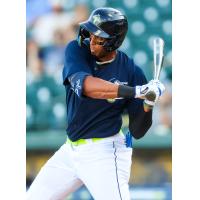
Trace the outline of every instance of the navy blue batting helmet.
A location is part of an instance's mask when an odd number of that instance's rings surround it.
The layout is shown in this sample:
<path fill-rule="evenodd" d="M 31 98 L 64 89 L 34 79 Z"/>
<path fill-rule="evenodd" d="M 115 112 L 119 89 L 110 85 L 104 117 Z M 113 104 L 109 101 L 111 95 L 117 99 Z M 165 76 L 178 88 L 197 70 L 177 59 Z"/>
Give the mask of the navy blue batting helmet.
<path fill-rule="evenodd" d="M 87 21 L 80 23 L 80 28 L 78 36 L 79 43 L 81 46 L 84 39 L 89 38 L 90 34 L 91 33 L 97 36 L 104 38 L 106 38 L 106 42 L 103 45 L 106 51 L 110 52 L 111 51 L 115 50 L 120 47 L 126 35 L 128 28 L 128 24 L 126 16 L 124 15 L 118 10 L 112 8 L 102 7 L 104 8 L 99 8 L 94 10 Z"/>

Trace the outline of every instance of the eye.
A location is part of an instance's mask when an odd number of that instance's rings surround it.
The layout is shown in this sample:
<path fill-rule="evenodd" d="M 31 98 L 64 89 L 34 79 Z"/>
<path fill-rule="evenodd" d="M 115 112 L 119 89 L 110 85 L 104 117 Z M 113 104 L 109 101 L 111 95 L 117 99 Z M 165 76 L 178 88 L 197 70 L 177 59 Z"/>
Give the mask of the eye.
<path fill-rule="evenodd" d="M 97 41 L 96 43 L 99 45 L 103 45 L 104 43 L 104 41 Z"/>
<path fill-rule="evenodd" d="M 105 39 L 97 36 L 95 35 L 90 33 L 90 40 L 93 40 L 93 44 L 99 45 L 103 45 L 105 43 Z"/>

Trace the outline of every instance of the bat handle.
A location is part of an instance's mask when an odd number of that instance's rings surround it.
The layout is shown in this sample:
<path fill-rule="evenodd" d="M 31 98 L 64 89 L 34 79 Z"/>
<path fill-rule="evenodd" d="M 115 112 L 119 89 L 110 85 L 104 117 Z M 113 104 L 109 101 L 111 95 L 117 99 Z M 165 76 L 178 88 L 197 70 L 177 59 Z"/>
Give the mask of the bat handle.
<path fill-rule="evenodd" d="M 159 78 L 154 78 L 153 80 L 154 82 L 158 82 L 159 80 Z"/>

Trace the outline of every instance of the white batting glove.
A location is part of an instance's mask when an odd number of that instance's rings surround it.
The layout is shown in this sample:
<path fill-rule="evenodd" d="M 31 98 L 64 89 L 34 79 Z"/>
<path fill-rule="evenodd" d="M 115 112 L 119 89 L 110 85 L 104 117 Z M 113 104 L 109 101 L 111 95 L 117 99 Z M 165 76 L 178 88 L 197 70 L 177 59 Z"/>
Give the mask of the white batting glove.
<path fill-rule="evenodd" d="M 150 91 L 154 90 L 153 87 L 154 87 L 152 83 L 150 82 L 146 84 L 141 86 L 136 86 L 135 89 L 135 98 L 138 98 L 145 99 L 146 93 L 147 95 Z"/>
<path fill-rule="evenodd" d="M 150 82 L 144 85 L 140 86 L 136 86 L 135 89 L 135 98 L 142 98 L 146 99 L 146 95 L 150 93 L 148 92 L 154 92 L 156 96 L 160 97 L 163 93 L 165 90 L 165 88 L 163 84 L 159 81 L 155 80 L 151 80 Z"/>
<path fill-rule="evenodd" d="M 149 91 L 146 93 L 144 103 L 150 106 L 151 107 L 152 107 L 156 104 L 159 99 L 160 95 L 161 97 L 165 90 L 165 87 L 160 81 L 156 80 L 152 80 L 148 83 L 149 87 Z"/>
<path fill-rule="evenodd" d="M 163 96 L 161 95 L 163 94 L 165 90 L 165 86 L 158 80 L 154 80 L 154 79 L 148 82 L 150 83 L 147 84 L 153 85 L 158 87 L 159 92 L 159 96 Z"/>
<path fill-rule="evenodd" d="M 149 83 L 141 86 L 136 86 L 135 89 L 135 98 L 141 98 L 145 97 L 145 95 L 149 90 Z"/>

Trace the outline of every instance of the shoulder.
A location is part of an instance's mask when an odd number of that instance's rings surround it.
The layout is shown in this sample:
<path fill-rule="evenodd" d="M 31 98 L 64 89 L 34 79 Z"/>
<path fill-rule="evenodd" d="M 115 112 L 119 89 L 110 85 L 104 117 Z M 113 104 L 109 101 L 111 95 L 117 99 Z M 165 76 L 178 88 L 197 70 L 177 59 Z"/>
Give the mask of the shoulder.
<path fill-rule="evenodd" d="M 121 51 L 119 51 L 120 57 L 121 55 L 121 60 L 124 60 L 121 62 L 124 62 L 123 68 L 128 72 L 128 74 L 130 82 L 134 85 L 138 85 L 145 84 L 146 82 L 146 78 L 144 73 L 141 67 L 136 64 L 135 65 L 134 59 L 129 57 L 128 55 Z"/>
<path fill-rule="evenodd" d="M 136 64 L 134 68 L 134 72 L 137 76 L 137 74 L 140 75 L 144 75 L 144 73 L 142 69 L 142 68 L 137 65 Z"/>
<path fill-rule="evenodd" d="M 88 49 L 88 47 L 85 42 L 82 46 L 79 45 L 77 40 L 73 40 L 69 41 L 66 45 L 66 49 L 74 49 L 81 50 Z"/>
<path fill-rule="evenodd" d="M 90 52 L 86 45 L 81 46 L 79 45 L 77 40 L 73 40 L 69 42 L 68 42 L 65 48 L 65 54 L 66 56 L 70 54 L 72 56 L 76 56 L 74 57 L 81 55 L 87 56 L 91 53 Z"/>
<path fill-rule="evenodd" d="M 134 73 L 136 65 L 135 64 L 133 58 L 130 57 L 125 53 L 119 50 L 118 51 L 118 55 L 119 53 L 120 60 L 123 64 L 123 68 L 124 68 L 130 72 L 130 73 Z"/>
<path fill-rule="evenodd" d="M 126 61 L 129 61 L 131 59 L 127 54 L 120 50 L 117 50 L 118 54 L 119 54 L 120 58 Z"/>
<path fill-rule="evenodd" d="M 134 61 L 134 59 L 130 57 L 126 54 L 122 52 L 121 53 L 123 56 L 127 61 L 127 66 L 132 73 L 141 74 L 143 74 L 144 73 L 141 67 L 137 65 Z"/>
<path fill-rule="evenodd" d="M 67 50 L 80 49 L 77 41 L 75 40 L 71 40 L 73 41 L 68 42 L 66 46 L 66 52 Z"/>

